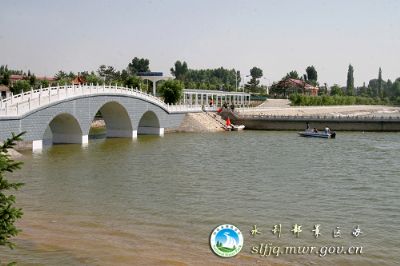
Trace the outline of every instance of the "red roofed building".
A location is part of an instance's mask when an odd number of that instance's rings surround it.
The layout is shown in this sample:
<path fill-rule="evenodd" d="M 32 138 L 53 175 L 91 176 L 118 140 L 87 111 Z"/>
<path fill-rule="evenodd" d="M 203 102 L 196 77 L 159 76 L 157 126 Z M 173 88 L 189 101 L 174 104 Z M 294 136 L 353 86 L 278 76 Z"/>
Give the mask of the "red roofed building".
<path fill-rule="evenodd" d="M 308 95 L 317 96 L 318 94 L 319 88 L 308 83 L 302 80 L 298 79 L 288 78 L 286 78 L 274 85 L 278 88 L 284 88 L 285 90 L 288 94 L 297 92 L 298 93 L 306 94 Z"/>
<path fill-rule="evenodd" d="M 74 85 L 78 85 L 85 84 L 86 82 L 84 78 L 80 76 L 75 77 L 72 81 L 73 86 Z"/>

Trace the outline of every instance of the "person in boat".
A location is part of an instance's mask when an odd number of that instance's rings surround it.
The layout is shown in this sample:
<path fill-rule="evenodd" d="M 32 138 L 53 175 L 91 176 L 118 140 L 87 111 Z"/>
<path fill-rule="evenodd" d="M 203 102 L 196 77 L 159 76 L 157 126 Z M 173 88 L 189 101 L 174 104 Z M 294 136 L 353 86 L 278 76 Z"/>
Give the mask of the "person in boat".
<path fill-rule="evenodd" d="M 313 128 L 313 132 L 316 133 L 318 133 L 318 130 L 315 128 Z"/>
<path fill-rule="evenodd" d="M 306 131 L 310 131 L 308 130 L 310 129 L 309 122 L 306 122 Z"/>
<path fill-rule="evenodd" d="M 330 127 L 326 127 L 325 129 L 325 133 L 328 134 L 332 133 L 331 132 L 329 128 Z"/>

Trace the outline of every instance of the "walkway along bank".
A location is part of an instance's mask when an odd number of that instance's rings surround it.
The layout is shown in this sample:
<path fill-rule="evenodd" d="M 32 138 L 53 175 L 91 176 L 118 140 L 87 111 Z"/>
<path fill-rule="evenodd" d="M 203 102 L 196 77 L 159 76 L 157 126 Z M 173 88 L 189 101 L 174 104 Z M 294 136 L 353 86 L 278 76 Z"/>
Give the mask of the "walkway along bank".
<path fill-rule="evenodd" d="M 234 124 L 241 124 L 245 125 L 246 129 L 257 130 L 304 130 L 307 122 L 309 122 L 311 127 L 320 129 L 323 128 L 328 127 L 336 131 L 375 131 L 377 132 L 382 131 L 389 132 L 391 131 L 396 132 L 400 131 L 400 117 L 384 117 L 372 116 L 374 117 L 350 116 L 346 117 L 342 116 L 286 116 L 264 115 L 238 115 L 237 113 L 233 113 L 229 111 L 224 111 L 221 115 L 225 120 L 228 116 Z"/>

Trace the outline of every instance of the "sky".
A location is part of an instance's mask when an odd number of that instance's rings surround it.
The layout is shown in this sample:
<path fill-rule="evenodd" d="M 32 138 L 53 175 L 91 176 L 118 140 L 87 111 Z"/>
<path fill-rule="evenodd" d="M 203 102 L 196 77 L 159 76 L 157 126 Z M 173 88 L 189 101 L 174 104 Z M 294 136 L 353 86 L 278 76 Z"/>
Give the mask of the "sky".
<path fill-rule="evenodd" d="M 190 69 L 221 67 L 240 70 L 243 76 L 249 74 L 250 67 L 257 66 L 263 70 L 264 76 L 261 81 L 264 85 L 280 79 L 293 69 L 303 75 L 307 66 L 314 65 L 318 72 L 319 83 L 346 85 L 348 64 L 353 64 L 355 85 L 359 86 L 378 76 L 378 68 L 382 68 L 384 79 L 397 79 L 400 75 L 400 1 L 396 0 L 304 0 L 300 1 L 278 0 L 190 0 L 135 0 L 80 0 L 56 1 L 2 0 L 0 6 L 0 65 L 7 65 L 12 69 L 30 70 L 38 76 L 52 76 L 60 70 L 77 72 L 97 70 L 101 64 L 111 65 L 120 70 L 125 68 L 134 57 L 149 58 L 151 71 L 160 71 L 167 75 L 171 75 L 169 70 L 177 60 L 186 61 Z"/>

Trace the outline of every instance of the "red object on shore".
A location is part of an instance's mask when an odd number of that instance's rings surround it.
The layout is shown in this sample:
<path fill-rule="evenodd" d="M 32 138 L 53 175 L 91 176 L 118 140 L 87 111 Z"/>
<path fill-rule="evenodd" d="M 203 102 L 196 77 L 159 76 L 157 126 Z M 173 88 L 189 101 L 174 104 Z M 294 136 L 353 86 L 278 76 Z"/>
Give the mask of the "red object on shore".
<path fill-rule="evenodd" d="M 226 126 L 230 126 L 231 124 L 229 116 L 226 121 Z"/>

